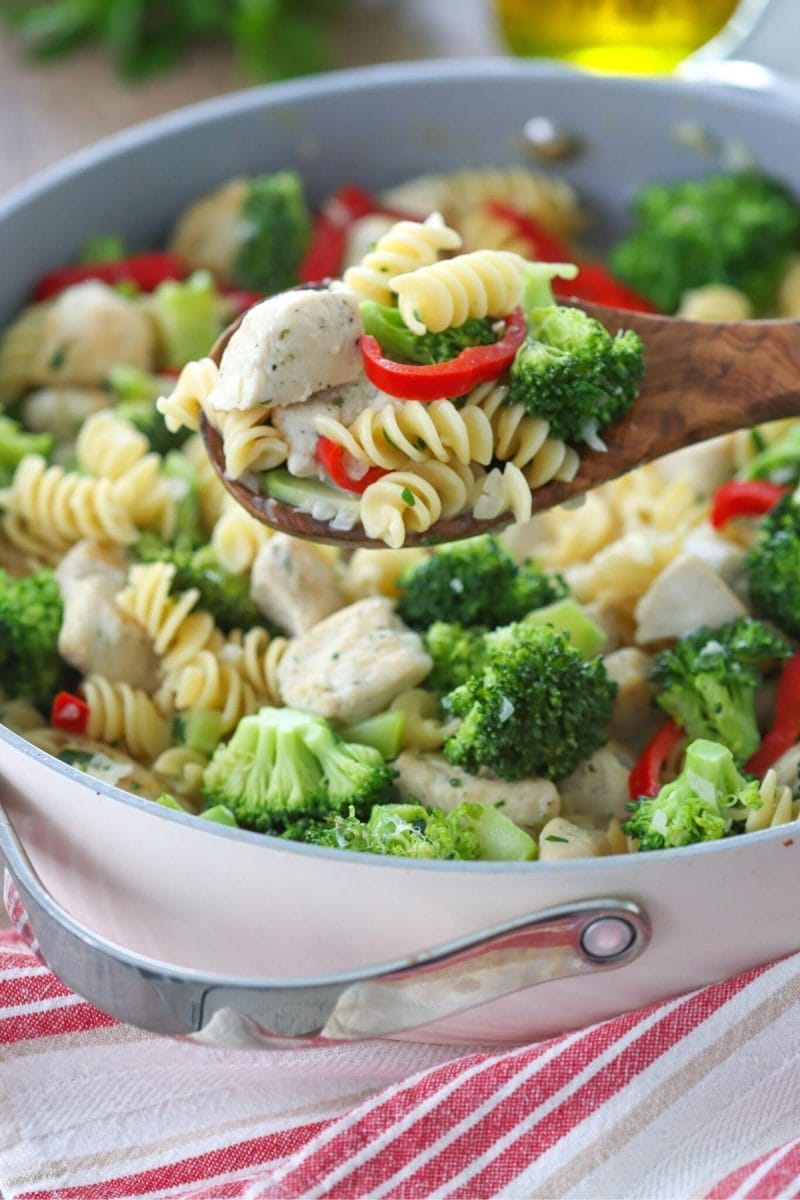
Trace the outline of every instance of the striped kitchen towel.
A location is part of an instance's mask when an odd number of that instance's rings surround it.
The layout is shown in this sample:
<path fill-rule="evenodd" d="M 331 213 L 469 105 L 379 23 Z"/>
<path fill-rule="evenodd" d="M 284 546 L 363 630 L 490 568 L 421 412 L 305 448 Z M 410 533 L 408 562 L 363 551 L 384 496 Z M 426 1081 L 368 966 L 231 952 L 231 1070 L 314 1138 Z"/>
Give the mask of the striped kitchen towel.
<path fill-rule="evenodd" d="M 225 1051 L 165 1040 L 119 1024 L 74 995 L 43 967 L 13 932 L 0 934 L 0 1194 L 4 1200 L 151 1200 L 156 1197 L 263 1200 L 320 1197 L 565 1198 L 800 1197 L 800 954 L 684 996 L 534 1045 L 492 1051 L 381 1041 L 293 1051 Z"/>

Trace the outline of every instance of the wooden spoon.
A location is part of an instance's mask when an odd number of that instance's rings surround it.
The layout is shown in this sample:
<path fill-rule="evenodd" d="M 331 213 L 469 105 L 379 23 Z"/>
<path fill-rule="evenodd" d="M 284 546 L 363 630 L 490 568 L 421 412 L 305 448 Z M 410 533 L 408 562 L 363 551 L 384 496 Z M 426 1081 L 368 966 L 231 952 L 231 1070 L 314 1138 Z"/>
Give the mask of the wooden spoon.
<path fill-rule="evenodd" d="M 535 513 L 560 504 L 673 451 L 726 432 L 800 414 L 800 321 L 772 320 L 713 323 L 629 312 L 580 302 L 579 307 L 598 320 L 613 334 L 620 329 L 634 329 L 645 344 L 645 374 L 640 394 L 629 413 L 606 430 L 607 453 L 582 447 L 579 471 L 571 482 L 553 481 L 533 491 Z M 202 435 L 212 463 L 228 491 L 256 519 L 288 534 L 324 543 L 379 548 L 384 543 L 367 538 L 360 524 L 350 530 L 336 530 L 298 509 L 262 495 L 225 476 L 221 436 L 203 418 Z M 454 541 L 512 524 L 513 516 L 508 511 L 490 519 L 477 520 L 468 512 L 438 522 L 426 532 L 407 534 L 405 546 Z M 224 331 L 210 354 L 218 362 L 238 322 Z"/>

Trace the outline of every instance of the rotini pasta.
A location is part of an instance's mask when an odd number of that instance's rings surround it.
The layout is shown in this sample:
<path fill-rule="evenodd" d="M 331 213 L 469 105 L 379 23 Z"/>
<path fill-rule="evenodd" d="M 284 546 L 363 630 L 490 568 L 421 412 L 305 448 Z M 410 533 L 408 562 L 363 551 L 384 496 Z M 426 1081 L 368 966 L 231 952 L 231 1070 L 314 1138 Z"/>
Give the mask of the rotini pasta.
<path fill-rule="evenodd" d="M 153 701 L 145 691 L 120 682 L 111 682 L 99 675 L 90 675 L 81 683 L 80 690 L 87 702 L 89 709 L 87 732 L 89 737 L 106 743 L 123 745 L 135 758 L 150 762 L 168 748 L 171 735 L 170 724 L 158 711 Z"/>
<path fill-rule="evenodd" d="M 745 820 L 745 832 L 752 832 L 788 823 L 797 819 L 800 809 L 800 801 L 794 799 L 791 788 L 780 784 L 775 771 L 771 769 L 766 772 L 760 786 L 761 807 L 749 810 Z"/>
<path fill-rule="evenodd" d="M 212 392 L 218 381 L 219 371 L 215 362 L 209 357 L 197 361 L 189 362 L 183 367 L 171 392 L 157 400 L 157 408 L 162 415 L 169 431 L 174 433 L 184 427 L 195 433 L 199 428 L 201 413 L 207 404 Z"/>
<path fill-rule="evenodd" d="M 169 746 L 153 760 L 152 769 L 163 778 L 170 791 L 182 797 L 197 797 L 200 793 L 204 770 L 208 763 L 207 756 L 186 746 Z"/>
<path fill-rule="evenodd" d="M 193 469 L 199 494 L 201 523 L 204 531 L 209 535 L 216 523 L 232 503 L 231 497 L 220 480 L 206 453 L 203 441 L 199 434 L 193 434 L 182 447 L 182 453 Z"/>
<path fill-rule="evenodd" d="M 532 257 L 530 240 L 520 235 L 512 222 L 489 211 L 487 207 L 482 206 L 467 210 L 458 222 L 458 229 L 463 241 L 463 249 L 465 253 L 480 249 L 500 250 L 515 253 L 523 257 Z"/>
<path fill-rule="evenodd" d="M 574 235 L 585 223 L 577 194 L 566 181 L 518 167 L 470 169 L 454 173 L 421 177 L 386 191 L 383 195 L 384 202 L 404 210 L 422 214 L 435 210 L 441 211 L 448 222 L 459 228 L 464 216 L 494 201 L 503 203 L 526 215 L 536 218 L 547 228 L 562 236 Z"/>
<path fill-rule="evenodd" d="M 522 404 L 506 405 L 508 390 L 507 385 L 492 383 L 477 386 L 468 396 L 464 414 L 474 405 L 484 412 L 491 423 L 494 442 L 494 457 L 511 463 L 522 470 L 529 487 L 535 489 L 554 479 L 569 481 L 575 477 L 580 461 L 577 452 L 559 439 L 549 438 L 549 424 L 541 418 L 529 415 Z"/>
<path fill-rule="evenodd" d="M 396 550 L 388 549 L 357 549 L 346 563 L 343 579 L 343 586 L 346 596 L 351 602 L 375 595 L 382 595 L 393 598 L 399 595 L 398 581 L 401 571 L 426 557 L 426 551 L 421 548 L 409 548 Z"/>
<path fill-rule="evenodd" d="M 522 471 L 512 463 L 506 463 L 502 469 L 497 467 L 486 473 L 476 475 L 473 487 L 472 512 L 478 520 L 490 520 L 507 512 L 511 513 L 516 522 L 524 522 L 530 519 L 532 508 L 532 500 L 530 487 Z"/>
<path fill-rule="evenodd" d="M 176 568 L 162 561 L 147 564 L 135 564 L 130 568 L 127 585 L 116 597 L 116 605 L 146 629 L 152 640 L 156 654 L 163 659 L 165 670 L 170 671 L 183 667 L 203 650 L 219 651 L 224 640 L 208 612 L 193 612 L 199 598 L 199 591 L 191 589 L 174 598 L 170 595 Z"/>
<path fill-rule="evenodd" d="M 4 531 L 7 537 L 25 551 L 38 543 L 63 551 L 82 538 L 111 542 L 118 545 L 131 545 L 137 540 L 138 530 L 130 512 L 129 496 L 122 491 L 124 480 L 99 479 L 65 471 L 61 466 L 48 467 L 44 458 L 30 454 L 19 464 L 10 487 L 0 493 L 0 505 L 13 520 L 4 522 Z"/>
<path fill-rule="evenodd" d="M 429 403 L 390 400 L 381 407 L 365 408 L 349 427 L 324 414 L 314 418 L 317 432 L 339 445 L 355 459 L 363 463 L 393 470 L 411 463 L 420 463 L 433 459 L 446 463 L 453 458 L 465 465 L 472 461 L 486 465 L 491 461 L 493 450 L 492 428 L 489 419 L 478 406 L 469 406 L 459 410 L 451 400 L 440 400 Z"/>
<path fill-rule="evenodd" d="M 233 479 L 238 479 L 248 471 L 264 471 L 274 468 L 285 461 L 288 453 L 288 446 L 285 440 L 269 421 L 269 409 L 259 406 L 241 410 L 220 411 L 204 403 L 204 411 L 210 422 L 221 434 L 224 452 L 226 475 Z"/>
<path fill-rule="evenodd" d="M 168 671 L 157 697 L 159 706 L 164 712 L 173 707 L 177 712 L 200 708 L 220 713 L 223 734 L 232 731 L 242 717 L 256 711 L 263 702 L 235 665 L 228 662 L 216 651 L 198 650 L 187 662 Z"/>
<path fill-rule="evenodd" d="M 5 405 L 15 399 L 38 381 L 37 356 L 42 341 L 46 319 L 47 306 L 39 304 L 28 306 L 4 332 L 0 341 L 0 404 Z"/>
<path fill-rule="evenodd" d="M 231 632 L 222 653 L 226 661 L 235 667 L 255 693 L 260 703 L 275 707 L 281 704 L 278 670 L 282 658 L 289 644 L 289 639 L 278 636 L 271 637 L 265 628 L 255 627 L 246 632 L 236 630 Z"/>
<path fill-rule="evenodd" d="M 441 252 L 457 249 L 461 246 L 461 236 L 446 226 L 440 214 L 434 212 L 423 222 L 400 220 L 381 236 L 359 265 L 347 269 L 344 273 L 344 282 L 362 297 L 383 304 L 392 304 L 394 299 L 389 283 L 391 279 L 436 263 Z"/>
<path fill-rule="evenodd" d="M 523 272 L 527 264 L 524 258 L 508 251 L 479 250 L 421 268 L 408 274 L 394 277 L 390 282 L 391 290 L 397 295 L 399 310 L 407 326 L 415 333 L 422 334 L 429 330 L 435 332 L 463 324 L 468 318 L 477 317 L 499 318 L 507 315 L 519 305 L 522 294 Z"/>
<path fill-rule="evenodd" d="M 384 542 L 392 548 L 400 548 L 404 543 L 408 531 L 425 532 L 441 518 L 453 516 L 467 508 L 473 484 L 473 477 L 469 469 L 435 462 L 418 464 L 413 470 L 392 471 L 366 488 L 361 499 L 360 512 L 362 524 L 368 537 Z"/>
<path fill-rule="evenodd" d="M 109 410 L 102 410 L 91 415 L 83 424 L 76 440 L 75 451 L 78 464 L 83 471 L 101 478 L 120 479 L 136 464 L 145 457 L 149 449 L 148 438 L 127 422 L 119 419 Z M 155 463 L 157 472 L 159 463 L 157 457 Z"/>
<path fill-rule="evenodd" d="M 267 542 L 273 534 L 272 530 L 255 519 L 243 508 L 231 499 L 225 510 L 214 524 L 211 533 L 211 545 L 221 566 L 231 573 L 238 574 L 251 568 L 260 550 Z"/>

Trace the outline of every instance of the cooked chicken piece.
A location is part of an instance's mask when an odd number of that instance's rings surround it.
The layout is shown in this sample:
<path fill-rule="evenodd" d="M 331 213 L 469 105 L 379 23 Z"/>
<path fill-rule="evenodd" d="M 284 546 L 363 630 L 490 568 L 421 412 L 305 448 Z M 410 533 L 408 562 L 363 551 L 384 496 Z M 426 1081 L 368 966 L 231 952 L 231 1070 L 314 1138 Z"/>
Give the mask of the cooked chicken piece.
<path fill-rule="evenodd" d="M 236 178 L 193 203 L 180 217 L 170 239 L 170 249 L 182 259 L 190 270 L 206 269 L 222 279 L 230 281 L 233 266 L 237 253 L 246 233 L 242 212 L 250 185 L 246 179 Z"/>
<path fill-rule="evenodd" d="M 736 466 L 734 459 L 734 444 L 729 434 L 715 438 L 674 452 L 658 460 L 657 469 L 668 482 L 678 479 L 684 479 L 691 483 L 698 496 L 708 497 L 724 482 L 729 479 Z"/>
<path fill-rule="evenodd" d="M 355 381 L 361 373 L 361 357 L 357 341 L 363 331 L 356 292 L 341 285 L 334 290 L 294 290 L 277 294 L 249 309 L 225 350 L 220 367 L 219 378 L 211 397 L 212 406 L 224 411 L 301 403 L 319 391 Z"/>
<path fill-rule="evenodd" d="M 84 421 L 96 412 L 108 407 L 110 399 L 108 392 L 101 389 L 67 387 L 40 388 L 26 396 L 21 406 L 20 415 L 25 427 L 34 431 L 50 433 L 59 441 L 75 438 Z"/>
<path fill-rule="evenodd" d="M 635 641 L 645 645 L 683 636 L 702 626 L 714 628 L 746 614 L 746 607 L 724 580 L 707 564 L 693 555 L 681 553 L 656 578 L 638 602 L 635 611 L 636 624 Z"/>
<path fill-rule="evenodd" d="M 320 475 L 320 466 L 315 454 L 319 435 L 315 427 L 315 417 L 325 415 L 346 425 L 351 424 L 365 408 L 373 406 L 379 393 L 366 378 L 360 378 L 356 382 L 333 388 L 327 388 L 302 403 L 281 405 L 271 411 L 272 423 L 282 435 L 288 446 L 287 468 L 291 474 L 300 477 L 312 477 Z"/>
<path fill-rule="evenodd" d="M 743 547 L 717 532 L 708 522 L 704 522 L 688 532 L 683 544 L 683 552 L 700 559 L 737 592 L 745 573 L 746 552 Z"/>
<path fill-rule="evenodd" d="M 77 543 L 64 555 L 57 567 L 55 573 L 62 595 L 66 599 L 73 584 L 92 576 L 101 576 L 109 580 L 109 589 L 114 596 L 125 584 L 127 573 L 126 560 L 117 548 L 106 544 L 85 540 Z"/>
<path fill-rule="evenodd" d="M 383 710 L 403 691 L 420 683 L 431 670 L 432 661 L 425 651 L 420 637 L 405 626 L 396 615 L 389 601 L 382 597 L 371 597 L 339 610 L 290 643 L 277 671 L 282 701 L 287 705 L 344 723 L 354 722 Z"/>
<path fill-rule="evenodd" d="M 91 280 L 68 288 L 48 307 L 42 337 L 33 367 L 31 383 L 96 386 L 104 381 L 113 366 L 123 363 L 147 371 L 153 365 L 155 350 L 155 334 L 149 318 L 136 303 L 122 296 L 114 289 L 101 282 Z"/>
<path fill-rule="evenodd" d="M 606 834 L 601 831 L 576 825 L 563 817 L 556 817 L 545 825 L 539 837 L 539 860 L 544 861 L 558 861 L 611 855 L 611 845 Z"/>
<path fill-rule="evenodd" d="M 800 743 L 797 743 L 777 759 L 773 766 L 780 785 L 789 786 L 796 797 L 800 793 L 800 780 L 797 775 L 800 770 Z"/>
<path fill-rule="evenodd" d="M 622 818 L 627 816 L 627 805 L 629 801 L 628 780 L 632 760 L 626 756 L 623 748 L 609 745 L 595 752 L 589 759 L 580 764 L 572 774 L 558 782 L 564 816 L 585 816 L 602 823 L 614 816 Z"/>
<path fill-rule="evenodd" d="M 90 542 L 77 543 L 59 564 L 56 574 L 64 602 L 64 610 L 58 645 L 61 656 L 85 675 L 97 673 L 112 681 L 124 682 L 151 692 L 158 684 L 158 659 L 149 634 L 137 621 L 118 608 L 114 598 L 125 584 L 126 569 L 115 550 Z"/>
<path fill-rule="evenodd" d="M 605 655 L 603 659 L 608 675 L 618 685 L 609 730 L 609 736 L 637 753 L 643 748 L 657 727 L 665 718 L 665 714 L 654 705 L 655 686 L 648 680 L 653 658 L 637 647 L 626 646 Z"/>
<path fill-rule="evenodd" d="M 345 598 L 333 563 L 320 554 L 317 547 L 279 532 L 260 549 L 252 568 L 250 594 L 255 604 L 264 615 L 291 635 L 301 635 L 345 604 Z"/>
<path fill-rule="evenodd" d="M 503 813 L 518 825 L 536 828 L 560 812 L 559 792 L 551 781 L 537 778 L 506 782 L 488 775 L 471 775 L 449 762 L 442 754 L 403 751 L 392 765 L 400 772 L 395 784 L 401 795 L 448 812 L 463 802 L 477 803 L 501 807 Z"/>

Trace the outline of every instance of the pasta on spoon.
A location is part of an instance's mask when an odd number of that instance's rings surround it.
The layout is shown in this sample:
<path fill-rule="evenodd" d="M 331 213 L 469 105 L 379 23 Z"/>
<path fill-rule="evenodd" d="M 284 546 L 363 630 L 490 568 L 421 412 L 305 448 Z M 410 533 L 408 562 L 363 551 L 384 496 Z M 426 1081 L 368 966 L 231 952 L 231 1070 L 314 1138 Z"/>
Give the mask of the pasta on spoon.
<path fill-rule="evenodd" d="M 187 365 L 159 407 L 170 429 L 202 427 L 211 455 L 235 497 L 268 524 L 321 540 L 397 546 L 467 537 L 483 527 L 527 520 L 532 512 L 531 492 L 553 481 L 570 482 L 579 470 L 581 448 L 603 451 L 602 430 L 631 409 L 643 372 L 643 342 L 632 330 L 612 334 L 581 310 L 556 304 L 549 284 L 554 277 L 571 278 L 577 270 L 571 264 L 532 263 L 512 250 L 478 250 L 458 255 L 462 238 L 436 212 L 424 221 L 398 220 L 343 277 L 312 289 L 281 292 L 252 307 L 220 340 L 209 358 Z"/>

